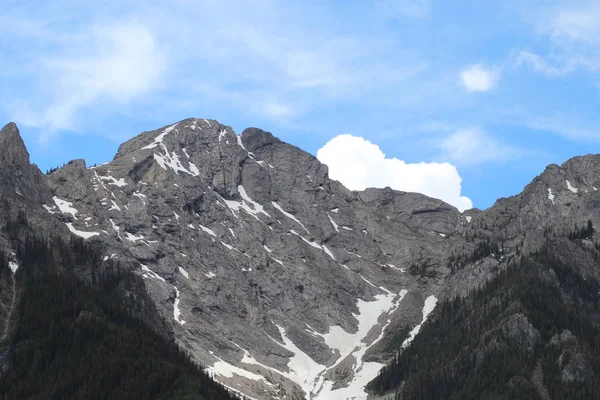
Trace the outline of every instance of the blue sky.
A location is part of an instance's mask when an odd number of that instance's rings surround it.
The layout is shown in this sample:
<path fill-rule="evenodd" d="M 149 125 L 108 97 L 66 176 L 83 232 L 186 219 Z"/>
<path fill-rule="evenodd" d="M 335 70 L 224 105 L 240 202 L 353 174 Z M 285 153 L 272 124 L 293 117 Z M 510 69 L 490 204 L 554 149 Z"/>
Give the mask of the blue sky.
<path fill-rule="evenodd" d="M 600 1 L 483 1 L 390 0 L 302 1 L 109 1 L 105 2 L 4 0 L 0 17 L 0 124 L 17 121 L 34 161 L 44 170 L 74 158 L 84 158 L 91 164 L 111 160 L 119 144 L 145 130 L 151 130 L 188 117 L 211 118 L 233 127 L 237 133 L 250 126 L 259 127 L 316 155 L 330 165 L 331 176 L 357 189 L 372 184 L 425 192 L 464 208 L 470 203 L 479 208 L 489 207 L 497 198 L 516 194 L 550 163 L 561 163 L 573 156 L 600 151 Z"/>

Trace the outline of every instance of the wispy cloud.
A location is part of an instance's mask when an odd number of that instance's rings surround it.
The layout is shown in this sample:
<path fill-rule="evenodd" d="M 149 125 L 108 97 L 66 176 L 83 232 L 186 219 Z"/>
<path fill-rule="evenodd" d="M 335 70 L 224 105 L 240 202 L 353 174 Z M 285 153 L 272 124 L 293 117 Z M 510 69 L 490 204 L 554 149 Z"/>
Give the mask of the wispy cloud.
<path fill-rule="evenodd" d="M 581 64 L 581 60 L 573 59 L 562 59 L 550 61 L 538 54 L 528 51 L 520 51 L 515 60 L 515 66 L 517 67 L 525 65 L 531 68 L 535 71 L 551 77 L 562 77 L 574 71 L 577 66 Z"/>
<path fill-rule="evenodd" d="M 483 164 L 493 162 L 503 162 L 523 155 L 525 151 L 503 142 L 500 140 L 480 129 L 472 128 L 455 131 L 439 140 L 440 159 L 447 161 L 463 166 L 469 166 Z"/>
<path fill-rule="evenodd" d="M 35 70 L 29 77 L 36 82 L 36 92 L 29 101 L 21 100 L 10 103 L 11 111 L 22 124 L 45 128 L 45 139 L 49 138 L 55 131 L 72 129 L 77 125 L 85 108 L 101 102 L 108 102 L 118 107 L 128 103 L 161 86 L 166 64 L 166 60 L 158 47 L 152 31 L 146 26 L 136 21 L 124 21 L 113 24 L 103 24 L 88 26 L 77 32 L 77 40 L 72 40 L 55 49 L 52 54 L 44 53 L 35 62 Z M 38 36 L 42 31 L 38 31 L 31 33 Z"/>
<path fill-rule="evenodd" d="M 600 121 L 592 122 L 586 122 L 578 121 L 577 118 L 557 115 L 550 117 L 533 117 L 529 116 L 524 118 L 524 124 L 531 129 L 538 131 L 547 132 L 558 135 L 570 140 L 585 141 L 600 142 Z"/>
<path fill-rule="evenodd" d="M 535 71 L 551 77 L 563 77 L 579 69 L 584 69 L 596 73 L 600 71 L 600 23 L 600 3 L 593 1 L 558 1 L 550 5 L 541 7 L 537 9 L 528 9 L 529 18 L 537 32 L 549 41 L 549 50 L 545 51 L 525 50 L 519 52 L 515 60 L 517 66 L 524 65 L 529 66 Z"/>
<path fill-rule="evenodd" d="M 373 98 L 422 72 L 426 65 L 416 54 L 399 50 L 397 41 L 384 36 L 361 32 L 343 32 L 330 25 L 330 15 L 318 7 L 298 9 L 295 5 L 266 0 L 249 3 L 238 0 L 230 0 L 225 7 L 221 2 L 210 0 L 199 2 L 180 0 L 167 7 L 140 4 L 127 15 L 120 15 L 117 7 L 107 6 L 107 11 L 94 10 L 105 18 L 88 17 L 76 22 L 71 18 L 65 32 L 54 29 L 64 16 L 54 14 L 43 20 L 27 19 L 27 12 L 21 13 L 22 22 L 30 28 L 29 39 L 40 51 L 36 60 L 38 64 L 25 78 L 38 82 L 36 101 L 17 98 L 9 107 L 9 113 L 24 123 L 46 129 L 50 132 L 82 129 L 82 113 L 90 107 L 115 109 L 150 96 L 161 99 L 163 90 L 176 97 L 176 102 L 210 101 L 207 95 L 219 94 L 215 98 L 264 118 L 280 121 L 293 119 L 299 115 L 297 110 L 318 109 L 326 102 Z M 409 13 L 419 13 L 428 8 L 427 2 L 406 2 L 402 8 Z M 74 7 L 71 13 L 88 15 L 91 11 Z M 249 106 L 247 97 L 263 99 Z M 49 44 L 47 38 L 56 38 L 50 46 L 44 47 L 42 43 Z"/>

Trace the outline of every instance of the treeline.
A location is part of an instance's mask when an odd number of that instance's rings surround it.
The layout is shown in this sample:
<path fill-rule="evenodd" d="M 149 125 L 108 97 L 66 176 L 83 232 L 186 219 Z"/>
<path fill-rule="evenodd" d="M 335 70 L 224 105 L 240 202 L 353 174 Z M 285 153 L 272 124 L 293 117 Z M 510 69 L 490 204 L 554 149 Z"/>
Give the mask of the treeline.
<path fill-rule="evenodd" d="M 569 233 L 568 236 L 569 239 L 574 240 L 592 239 L 595 231 L 592 221 L 588 219 L 587 225 L 579 229 L 576 223 L 574 229 L 574 230 Z"/>
<path fill-rule="evenodd" d="M 600 286 L 596 280 L 582 278 L 570 267 L 557 259 L 547 247 L 543 250 L 518 264 L 509 266 L 494 279 L 465 299 L 455 299 L 439 305 L 434 318 L 424 326 L 409 347 L 403 351 L 398 347 L 398 354 L 367 387 L 369 391 L 379 394 L 393 392 L 396 399 L 535 399 L 539 396 L 536 388 L 530 381 L 537 362 L 541 361 L 545 385 L 553 399 L 600 399 L 600 330 L 596 322 L 600 317 L 598 298 Z M 570 329 L 577 338 L 577 351 L 586 354 L 589 364 L 596 375 L 584 382 L 565 383 L 561 379 L 561 371 L 557 366 L 557 359 L 562 353 L 562 346 L 548 347 L 549 339 L 565 329 Z M 502 327 L 508 316 L 523 313 L 532 325 L 539 331 L 541 338 L 531 350 L 524 349 L 519 337 L 510 336 Z M 554 271 L 557 281 L 548 280 L 550 270 Z"/>
<path fill-rule="evenodd" d="M 46 175 L 52 174 L 54 172 L 64 167 L 73 163 L 74 161 L 72 160 L 66 163 L 63 163 L 63 164 L 56 167 L 52 167 L 46 171 Z M 96 164 L 93 165 L 96 166 Z"/>
<path fill-rule="evenodd" d="M 9 219 L 5 227 L 13 241 L 20 267 L 16 275 L 20 288 L 17 324 L 3 357 L 4 374 L 0 379 L 0 399 L 91 399 L 182 399 L 215 400 L 236 398 L 193 363 L 174 343 L 150 329 L 135 313 L 136 294 L 130 292 L 130 300 L 125 300 L 122 290 L 141 284 L 140 277 L 109 261 L 103 262 L 98 253 L 80 239 L 73 237 L 68 243 L 57 237 L 49 238 L 33 234 L 28 227 L 26 214 L 18 213 L 16 218 Z"/>

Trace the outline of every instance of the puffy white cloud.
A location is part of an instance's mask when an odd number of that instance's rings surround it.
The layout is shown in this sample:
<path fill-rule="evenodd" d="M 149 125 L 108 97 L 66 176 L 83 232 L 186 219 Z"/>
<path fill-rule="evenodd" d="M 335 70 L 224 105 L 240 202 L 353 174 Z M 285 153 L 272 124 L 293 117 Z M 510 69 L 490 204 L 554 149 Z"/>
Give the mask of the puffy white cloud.
<path fill-rule="evenodd" d="M 495 70 L 487 69 L 480 64 L 475 64 L 464 69 L 460 74 L 461 81 L 466 90 L 470 92 L 485 92 L 494 88 L 499 78 L 499 72 Z"/>
<path fill-rule="evenodd" d="M 422 193 L 429 196 L 441 199 L 463 211 L 472 207 L 472 201 L 467 197 L 461 195 L 461 184 L 462 180 L 456 168 L 448 163 L 407 163 L 396 158 L 387 158 L 378 145 L 374 144 L 363 138 L 346 134 L 335 137 L 317 151 L 317 158 L 329 167 L 329 174 L 331 178 L 339 181 L 351 190 L 363 190 L 368 187 L 390 187 L 397 190 Z"/>

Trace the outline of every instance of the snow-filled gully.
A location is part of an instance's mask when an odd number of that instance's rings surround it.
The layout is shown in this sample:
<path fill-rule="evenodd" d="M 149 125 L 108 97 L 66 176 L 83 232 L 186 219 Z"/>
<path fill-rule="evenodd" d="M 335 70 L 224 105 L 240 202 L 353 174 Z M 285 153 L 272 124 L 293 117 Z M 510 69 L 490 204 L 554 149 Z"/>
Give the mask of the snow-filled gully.
<path fill-rule="evenodd" d="M 358 313 L 354 315 L 358 322 L 357 333 L 348 333 L 339 326 L 332 326 L 326 334 L 319 333 L 307 325 L 306 330 L 313 336 L 321 338 L 328 347 L 337 352 L 338 356 L 334 364 L 328 367 L 315 361 L 295 345 L 288 336 L 284 327 L 277 325 L 281 339 L 271 338 L 275 343 L 295 354 L 287 361 L 288 372 L 280 371 L 256 361 L 247 350 L 243 349 L 244 355 L 240 367 L 245 364 L 261 365 L 264 369 L 285 377 L 298 384 L 305 393 L 306 399 L 321 400 L 367 400 L 367 394 L 364 389 L 368 382 L 373 379 L 385 364 L 364 361 L 363 358 L 368 350 L 382 339 L 391 321 L 391 316 L 398 308 L 408 291 L 404 290 L 395 294 L 380 286 L 382 293 L 376 296 L 374 301 L 357 300 Z M 351 359 L 352 379 L 346 387 L 333 389 L 333 382 L 325 377 L 328 372 L 336 368 L 346 359 Z M 253 380 L 260 380 L 268 384 L 262 376 L 248 373 L 218 359 L 209 370 L 214 374 L 229 378 L 234 374 Z M 423 310 L 423 320 L 411 332 L 407 345 L 417 334 L 438 301 L 433 295 L 426 299 Z M 379 335 L 368 334 L 373 332 Z"/>

